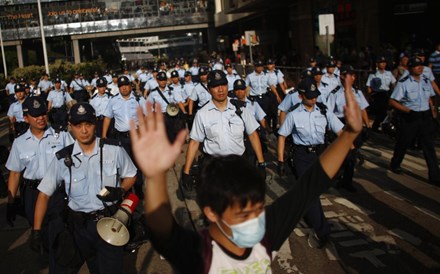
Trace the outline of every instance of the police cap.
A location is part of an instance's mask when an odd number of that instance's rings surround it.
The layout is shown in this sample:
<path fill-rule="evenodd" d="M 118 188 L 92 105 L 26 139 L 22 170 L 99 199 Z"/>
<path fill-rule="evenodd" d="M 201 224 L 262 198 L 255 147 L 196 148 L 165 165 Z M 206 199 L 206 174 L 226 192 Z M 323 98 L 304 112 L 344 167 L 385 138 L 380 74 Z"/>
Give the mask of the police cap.
<path fill-rule="evenodd" d="M 316 85 L 316 83 L 313 79 L 309 78 L 305 78 L 299 83 L 297 89 L 300 94 L 304 95 L 307 99 L 311 99 L 316 98 L 321 94 L 319 90 Z"/>
<path fill-rule="evenodd" d="M 131 85 L 130 81 L 129 81 L 128 77 L 124 76 L 120 76 L 122 77 L 119 77 L 118 82 L 118 87 L 124 86 L 125 85 Z"/>
<path fill-rule="evenodd" d="M 328 60 L 325 65 L 327 67 L 336 67 L 336 62 L 332 59 L 330 60 Z"/>
<path fill-rule="evenodd" d="M 228 68 L 232 68 L 232 64 L 231 63 L 227 63 L 225 66 L 226 70 Z"/>
<path fill-rule="evenodd" d="M 275 64 L 275 60 L 270 58 L 266 61 L 267 66 L 268 65 L 271 64 Z"/>
<path fill-rule="evenodd" d="M 259 67 L 264 66 L 264 65 L 263 61 L 259 60 L 255 62 L 254 65 L 255 67 Z"/>
<path fill-rule="evenodd" d="M 200 67 L 199 70 L 199 75 L 207 75 L 208 73 L 208 69 L 205 67 Z"/>
<path fill-rule="evenodd" d="M 185 71 L 184 75 L 185 77 L 188 76 L 192 76 L 192 73 L 189 71 Z"/>
<path fill-rule="evenodd" d="M 409 59 L 408 63 L 408 67 L 410 67 L 423 66 L 424 64 L 422 60 L 420 58 L 416 57 L 413 57 Z"/>
<path fill-rule="evenodd" d="M 107 82 L 106 78 L 102 77 L 100 77 L 96 82 L 97 87 L 105 87 L 107 86 Z"/>
<path fill-rule="evenodd" d="M 180 76 L 179 75 L 177 71 L 175 70 L 174 69 L 171 73 L 171 78 L 175 78 Z"/>
<path fill-rule="evenodd" d="M 96 123 L 96 116 L 94 108 L 89 104 L 87 103 L 77 103 L 72 106 L 70 110 L 69 119 L 70 123 L 74 124 L 78 124 L 82 122 Z"/>
<path fill-rule="evenodd" d="M 313 67 L 311 71 L 313 75 L 314 76 L 318 75 L 322 75 L 324 74 L 321 68 L 319 67 Z"/>
<path fill-rule="evenodd" d="M 162 71 L 158 73 L 156 77 L 158 81 L 162 81 L 167 80 L 167 76 L 165 72 Z"/>
<path fill-rule="evenodd" d="M 25 90 L 25 85 L 21 84 L 16 84 L 14 88 L 15 92 L 24 92 Z"/>
<path fill-rule="evenodd" d="M 311 70 L 306 70 L 308 69 L 304 70 L 300 73 L 300 78 L 302 79 L 309 78 L 313 76 L 313 74 Z"/>
<path fill-rule="evenodd" d="M 22 106 L 23 114 L 27 114 L 31 116 L 36 117 L 47 114 L 47 107 L 44 98 L 43 98 L 39 96 L 32 96 L 34 97 L 29 97 L 25 99 Z"/>
<path fill-rule="evenodd" d="M 341 67 L 340 73 L 341 75 L 344 74 L 355 74 L 355 72 L 354 68 L 350 65 L 345 65 Z"/>
<path fill-rule="evenodd" d="M 238 79 L 234 81 L 233 86 L 234 91 L 237 90 L 244 90 L 246 89 L 246 85 L 245 81 L 241 79 Z"/>
<path fill-rule="evenodd" d="M 222 85 L 227 85 L 228 83 L 226 76 L 226 75 L 223 71 L 219 70 L 214 70 L 210 72 L 208 76 L 208 87 L 214 87 Z"/>
<path fill-rule="evenodd" d="M 118 78 L 118 75 L 115 73 L 113 73 L 112 76 L 112 78 Z"/>
<path fill-rule="evenodd" d="M 376 59 L 376 63 L 384 63 L 385 62 L 386 64 L 387 61 L 385 57 L 384 56 L 380 56 Z"/>

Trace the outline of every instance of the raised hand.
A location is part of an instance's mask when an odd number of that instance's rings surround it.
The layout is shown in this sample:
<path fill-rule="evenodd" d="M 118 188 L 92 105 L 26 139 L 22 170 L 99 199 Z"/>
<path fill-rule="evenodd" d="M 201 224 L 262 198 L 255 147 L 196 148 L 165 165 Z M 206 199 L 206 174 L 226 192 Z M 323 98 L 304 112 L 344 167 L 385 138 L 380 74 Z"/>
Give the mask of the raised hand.
<path fill-rule="evenodd" d="M 361 132 L 362 128 L 362 118 L 361 111 L 360 107 L 355 98 L 354 93 L 351 91 L 353 90 L 345 89 L 345 94 L 346 104 L 344 108 L 344 113 L 346 125 L 345 126 L 345 131 L 353 133 L 358 134 Z"/>
<path fill-rule="evenodd" d="M 179 155 L 187 134 L 186 130 L 181 130 L 173 144 L 170 143 L 167 137 L 163 115 L 160 111 L 156 112 L 153 112 L 153 106 L 149 101 L 147 104 L 147 115 L 144 116 L 140 107 L 137 110 L 139 125 L 137 130 L 133 121 L 130 122 L 131 125 L 130 134 L 134 156 L 138 166 L 146 177 L 151 178 L 164 173 L 171 167 L 174 165 L 175 161 Z M 155 109 L 160 110 L 160 105 L 156 103 Z"/>

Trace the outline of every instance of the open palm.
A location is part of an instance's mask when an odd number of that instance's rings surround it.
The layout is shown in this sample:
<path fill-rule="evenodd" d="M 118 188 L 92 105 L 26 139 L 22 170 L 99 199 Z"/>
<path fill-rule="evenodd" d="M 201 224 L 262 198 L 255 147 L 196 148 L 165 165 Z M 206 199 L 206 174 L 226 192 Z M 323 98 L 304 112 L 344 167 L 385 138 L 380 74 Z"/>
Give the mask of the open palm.
<path fill-rule="evenodd" d="M 170 143 L 166 134 L 164 118 L 162 112 L 153 112 L 153 106 L 151 103 L 147 103 L 147 116 L 143 115 L 142 110 L 138 108 L 137 112 L 139 123 L 139 128 L 136 129 L 133 121 L 131 121 L 131 125 L 130 136 L 132 144 L 132 148 L 137 165 L 141 170 L 146 178 L 150 178 L 165 172 L 171 167 L 173 166 L 176 160 L 179 155 L 187 133 L 183 130 L 179 133 L 174 143 Z M 158 103 L 154 109 L 161 109 Z"/>

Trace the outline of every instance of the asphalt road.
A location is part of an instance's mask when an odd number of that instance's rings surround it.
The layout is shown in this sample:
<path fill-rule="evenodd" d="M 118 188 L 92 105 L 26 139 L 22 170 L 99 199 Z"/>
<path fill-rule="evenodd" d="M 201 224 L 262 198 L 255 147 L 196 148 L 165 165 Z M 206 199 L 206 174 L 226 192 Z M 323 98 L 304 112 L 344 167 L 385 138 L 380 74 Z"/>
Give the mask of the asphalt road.
<path fill-rule="evenodd" d="M 356 193 L 351 193 L 331 187 L 321 198 L 325 214 L 331 225 L 330 243 L 322 249 L 311 249 L 307 243 L 308 227 L 301 221 L 273 260 L 273 274 L 288 273 L 440 273 L 440 188 L 428 183 L 426 164 L 421 151 L 410 150 L 404 160 L 403 164 L 404 174 L 398 175 L 387 170 L 392 153 L 394 141 L 387 136 L 371 133 L 361 152 L 365 159 L 364 164 L 356 166 L 355 179 Z M 29 249 L 26 242 L 30 234 L 30 230 L 24 218 L 19 217 L 14 228 L 5 224 L 5 207 L 6 199 L 0 199 L 0 268 L 3 273 L 48 273 L 46 262 Z M 168 186 L 175 216 L 178 222 L 191 229 L 194 225 L 198 228 L 202 227 L 201 212 L 194 200 L 178 199 L 178 179 L 184 159 L 183 152 L 173 168 L 168 173 Z M 164 260 L 146 243 L 137 252 L 124 255 L 125 273 L 173 273 L 170 265 Z M 266 156 L 270 162 L 267 180 L 268 189 L 266 202 L 270 203 L 285 192 L 294 181 L 291 175 L 281 178 L 275 174 L 275 160 L 273 146 Z M 7 144 L 7 130 L 4 115 L 0 120 L 0 143 Z M 83 266 L 80 273 L 88 273 L 87 267 Z"/>

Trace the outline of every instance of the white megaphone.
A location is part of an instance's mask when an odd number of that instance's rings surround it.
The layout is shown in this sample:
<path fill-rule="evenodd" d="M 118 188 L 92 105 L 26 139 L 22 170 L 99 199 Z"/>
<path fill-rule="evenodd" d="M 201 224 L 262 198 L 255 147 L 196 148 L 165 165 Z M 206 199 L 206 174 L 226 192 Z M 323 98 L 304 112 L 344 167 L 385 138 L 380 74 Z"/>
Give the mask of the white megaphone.
<path fill-rule="evenodd" d="M 130 217 L 133 213 L 140 199 L 134 194 L 130 193 L 122 202 L 117 212 L 111 217 L 105 217 L 100 219 L 97 224 L 97 231 L 101 238 L 108 243 L 115 246 L 122 246 L 128 243 L 130 236 L 129 232 L 126 226 Z"/>

